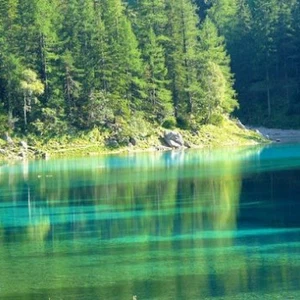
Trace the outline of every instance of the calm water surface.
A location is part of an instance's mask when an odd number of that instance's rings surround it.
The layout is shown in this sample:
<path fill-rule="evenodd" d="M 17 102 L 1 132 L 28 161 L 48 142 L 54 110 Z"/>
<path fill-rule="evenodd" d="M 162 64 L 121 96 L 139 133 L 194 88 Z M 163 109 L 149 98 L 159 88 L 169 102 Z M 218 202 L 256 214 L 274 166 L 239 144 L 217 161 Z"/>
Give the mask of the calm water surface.
<path fill-rule="evenodd" d="M 28 162 L 0 167 L 0 299 L 43 299 L 47 300 L 82 299 L 163 299 L 242 299 L 300 299 L 300 145 L 276 145 L 265 147 L 141 154 Z"/>

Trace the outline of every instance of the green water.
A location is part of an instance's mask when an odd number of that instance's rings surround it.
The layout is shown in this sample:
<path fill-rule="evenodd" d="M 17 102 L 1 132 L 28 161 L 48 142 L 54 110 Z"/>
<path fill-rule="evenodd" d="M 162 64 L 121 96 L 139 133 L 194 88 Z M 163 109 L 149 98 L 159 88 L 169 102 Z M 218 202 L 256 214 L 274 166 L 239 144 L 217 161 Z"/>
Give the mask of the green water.
<path fill-rule="evenodd" d="M 276 145 L 265 147 L 141 154 L 27 162 L 0 167 L 0 299 L 43 299 L 47 300 L 76 299 L 184 299 L 300 299 L 300 145 Z"/>

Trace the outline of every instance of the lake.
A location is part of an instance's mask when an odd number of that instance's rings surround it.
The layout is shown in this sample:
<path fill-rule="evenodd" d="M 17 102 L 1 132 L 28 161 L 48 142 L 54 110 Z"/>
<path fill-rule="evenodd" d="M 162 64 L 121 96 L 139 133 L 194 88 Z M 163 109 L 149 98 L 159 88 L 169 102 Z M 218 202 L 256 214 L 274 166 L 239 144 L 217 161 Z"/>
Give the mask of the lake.
<path fill-rule="evenodd" d="M 262 147 L 234 148 L 214 150 L 194 150 L 175 152 L 127 154 L 71 159 L 43 160 L 0 166 L 0 299 L 35 299 L 39 300 L 92 299 L 142 300 L 151 299 L 242 299 L 300 299 L 300 144 L 290 145 L 285 144 Z"/>

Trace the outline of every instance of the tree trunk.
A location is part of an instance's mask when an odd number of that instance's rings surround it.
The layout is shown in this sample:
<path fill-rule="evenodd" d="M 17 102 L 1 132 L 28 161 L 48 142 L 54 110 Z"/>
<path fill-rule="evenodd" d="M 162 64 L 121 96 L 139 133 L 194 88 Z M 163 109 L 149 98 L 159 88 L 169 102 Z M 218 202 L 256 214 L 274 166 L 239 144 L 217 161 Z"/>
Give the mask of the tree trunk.
<path fill-rule="evenodd" d="M 267 65 L 266 69 L 266 73 L 267 89 L 267 97 L 268 113 L 269 118 L 271 114 L 271 104 L 270 89 L 270 84 L 269 69 Z"/>
<path fill-rule="evenodd" d="M 27 100 L 26 93 L 24 93 L 23 102 L 24 100 L 23 105 L 24 121 L 25 127 L 27 127 Z"/>
<path fill-rule="evenodd" d="M 285 79 L 286 95 L 286 100 L 288 106 L 290 103 L 290 99 L 289 86 L 288 77 L 287 68 L 287 64 L 285 60 L 284 65 L 284 73 Z"/>
<path fill-rule="evenodd" d="M 185 17 L 183 11 L 181 12 L 182 30 L 182 37 L 184 58 L 184 63 L 186 75 L 186 83 L 188 91 L 187 94 L 188 98 L 187 105 L 187 112 L 190 113 L 192 112 L 192 99 L 190 89 L 190 70 L 188 61 L 186 55 L 187 57 L 187 45 L 186 30 Z"/>
<path fill-rule="evenodd" d="M 45 46 L 46 48 L 45 41 L 45 37 L 41 32 L 39 40 L 40 53 L 41 57 L 42 79 L 44 83 L 45 87 L 45 93 L 46 102 L 48 99 L 48 93 L 49 95 L 48 88 L 48 79 L 47 68 L 47 64 L 45 52 Z"/>

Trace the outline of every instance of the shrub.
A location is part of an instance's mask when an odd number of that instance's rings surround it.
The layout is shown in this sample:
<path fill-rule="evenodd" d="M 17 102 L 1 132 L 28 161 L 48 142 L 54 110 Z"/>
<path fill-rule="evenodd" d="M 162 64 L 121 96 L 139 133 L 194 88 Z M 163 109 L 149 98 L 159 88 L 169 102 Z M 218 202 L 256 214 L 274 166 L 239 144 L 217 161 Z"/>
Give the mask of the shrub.
<path fill-rule="evenodd" d="M 182 129 L 189 129 L 190 127 L 190 122 L 188 118 L 188 117 L 179 116 L 176 120 L 177 120 L 177 126 Z"/>
<path fill-rule="evenodd" d="M 175 117 L 170 117 L 166 119 L 165 119 L 162 125 L 162 127 L 168 129 L 172 129 L 176 127 L 176 121 Z"/>
<path fill-rule="evenodd" d="M 217 126 L 223 125 L 222 124 L 224 120 L 224 119 L 223 115 L 217 113 L 213 113 L 211 116 L 210 121 L 211 124 Z"/>

